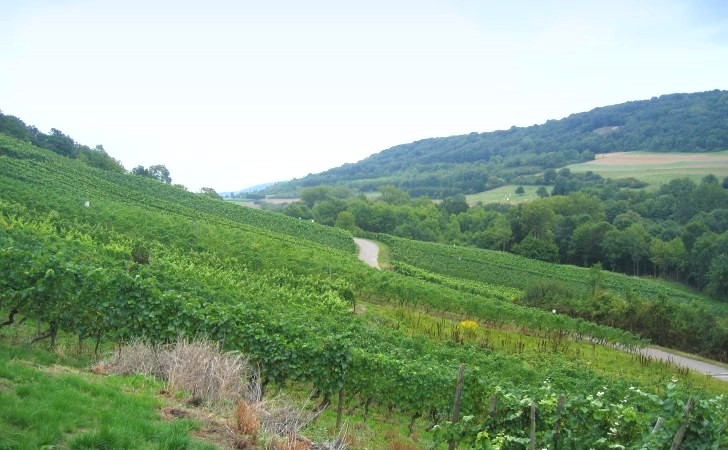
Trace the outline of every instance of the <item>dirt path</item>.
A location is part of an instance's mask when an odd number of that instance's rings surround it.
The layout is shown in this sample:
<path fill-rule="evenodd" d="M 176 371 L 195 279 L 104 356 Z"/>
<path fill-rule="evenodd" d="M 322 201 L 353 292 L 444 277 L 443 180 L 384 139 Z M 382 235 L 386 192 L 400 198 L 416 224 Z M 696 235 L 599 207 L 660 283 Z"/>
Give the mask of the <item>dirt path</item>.
<path fill-rule="evenodd" d="M 354 241 L 359 248 L 359 259 L 367 264 L 372 267 L 379 269 L 378 260 L 379 248 L 375 242 L 359 238 L 354 238 Z"/>
<path fill-rule="evenodd" d="M 708 363 L 682 356 L 670 353 L 654 347 L 649 347 L 642 350 L 641 353 L 655 359 L 671 362 L 680 366 L 686 367 L 692 371 L 705 374 L 717 379 L 728 382 L 728 369 Z"/>

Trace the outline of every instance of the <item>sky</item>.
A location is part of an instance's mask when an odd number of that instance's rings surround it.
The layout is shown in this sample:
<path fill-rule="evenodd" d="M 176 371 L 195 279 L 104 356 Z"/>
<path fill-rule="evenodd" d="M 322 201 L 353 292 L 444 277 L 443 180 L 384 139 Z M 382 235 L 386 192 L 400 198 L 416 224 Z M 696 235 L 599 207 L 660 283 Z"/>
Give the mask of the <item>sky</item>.
<path fill-rule="evenodd" d="M 359 160 L 392 146 L 427 138 L 528 126 L 598 107 L 672 93 L 728 89 L 728 3 L 721 0 L 500 1 L 370 0 L 363 2 L 334 1 L 162 0 L 0 0 L 0 110 L 48 132 L 54 127 L 89 147 L 100 144 L 127 168 L 163 164 L 169 168 L 173 181 L 194 191 L 210 186 L 219 192 L 234 191 L 257 184 L 300 177 Z"/>

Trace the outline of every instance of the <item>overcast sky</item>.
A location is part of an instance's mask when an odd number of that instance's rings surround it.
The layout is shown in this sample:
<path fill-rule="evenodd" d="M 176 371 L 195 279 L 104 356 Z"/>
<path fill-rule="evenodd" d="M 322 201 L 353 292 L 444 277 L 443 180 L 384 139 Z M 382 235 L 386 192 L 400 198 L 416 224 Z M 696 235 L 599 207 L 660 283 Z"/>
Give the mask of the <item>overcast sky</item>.
<path fill-rule="evenodd" d="M 498 1 L 336 1 L 35 0 L 0 0 L 0 109 L 46 132 L 55 127 L 90 147 L 100 143 L 129 169 L 137 165 L 166 164 L 174 181 L 194 190 L 207 186 L 226 192 L 265 182 L 290 179 L 358 160 L 392 146 L 420 139 L 532 125 L 597 107 L 671 93 L 728 89 L 728 3 L 722 0 Z"/>

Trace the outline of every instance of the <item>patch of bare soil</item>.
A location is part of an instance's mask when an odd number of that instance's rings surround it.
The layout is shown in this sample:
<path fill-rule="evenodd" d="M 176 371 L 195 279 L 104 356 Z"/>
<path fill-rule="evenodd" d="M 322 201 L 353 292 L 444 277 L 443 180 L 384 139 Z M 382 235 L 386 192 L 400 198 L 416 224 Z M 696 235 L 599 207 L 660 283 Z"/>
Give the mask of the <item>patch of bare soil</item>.
<path fill-rule="evenodd" d="M 219 416 L 209 409 L 195 406 L 195 404 L 188 401 L 181 401 L 165 391 L 159 392 L 165 404 L 161 409 L 160 414 L 163 420 L 170 421 L 182 419 L 187 419 L 197 421 L 202 425 L 200 429 L 191 433 L 194 437 L 213 444 L 221 449 L 254 449 L 256 446 L 246 446 L 246 443 L 242 442 L 241 437 L 232 430 L 228 422 L 225 418 Z"/>

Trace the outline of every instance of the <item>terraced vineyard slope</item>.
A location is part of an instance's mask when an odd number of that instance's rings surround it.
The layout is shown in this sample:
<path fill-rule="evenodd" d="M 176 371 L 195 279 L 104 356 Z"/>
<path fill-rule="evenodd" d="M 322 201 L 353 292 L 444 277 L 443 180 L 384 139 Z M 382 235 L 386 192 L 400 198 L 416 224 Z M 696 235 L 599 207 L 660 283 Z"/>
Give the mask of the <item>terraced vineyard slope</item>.
<path fill-rule="evenodd" d="M 244 351 L 261 369 L 266 387 L 309 389 L 318 394 L 323 408 L 337 397 L 345 399 L 350 410 L 366 413 L 371 406 L 405 418 L 425 436 L 414 445 L 444 448 L 450 438 L 467 443 L 486 432 L 516 449 L 527 439 L 521 417 L 528 398 L 540 401 L 536 440 L 541 447 L 553 442 L 553 430 L 558 427 L 564 447 L 587 444 L 602 449 L 606 444 L 663 446 L 675 435 L 683 419 L 682 407 L 691 401 L 694 411 L 685 436 L 686 446 L 725 445 L 728 409 L 720 387 L 701 377 L 619 353 L 624 368 L 584 362 L 615 345 L 639 347 L 644 341 L 634 333 L 511 302 L 514 287 L 422 272 L 412 261 L 398 273 L 375 270 L 357 260 L 352 236 L 345 231 L 231 205 L 152 180 L 95 169 L 9 137 L 0 137 L 0 310 L 5 318 L 0 334 L 15 322 L 29 319 L 41 325 L 36 340 L 53 342 L 60 334 L 72 335 L 79 343 L 114 344 L 138 339 L 161 344 L 185 337 L 205 336 L 230 349 Z M 398 323 L 356 312 L 367 305 L 397 307 L 423 316 L 434 311 L 503 333 L 503 349 L 457 325 L 446 338 L 405 330 Z M 461 412 L 478 419 L 461 425 L 449 424 L 456 373 L 460 364 L 467 364 Z M 51 445 L 66 445 L 72 436 L 87 431 L 71 428 Z M 650 433 L 658 416 L 665 418 L 661 433 Z M 562 410 L 547 406 L 562 396 L 566 400 Z M 492 396 L 501 405 L 491 413 Z M 643 364 L 651 370 L 633 370 Z"/>

